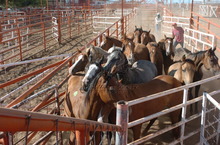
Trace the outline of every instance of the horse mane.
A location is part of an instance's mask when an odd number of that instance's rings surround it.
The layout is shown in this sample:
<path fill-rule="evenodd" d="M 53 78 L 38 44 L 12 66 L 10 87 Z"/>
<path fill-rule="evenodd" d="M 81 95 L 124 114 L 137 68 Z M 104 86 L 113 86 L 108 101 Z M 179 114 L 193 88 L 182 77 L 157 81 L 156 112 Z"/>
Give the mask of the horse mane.
<path fill-rule="evenodd" d="M 203 51 L 199 51 L 194 53 L 190 53 L 186 56 L 189 58 L 193 60 L 194 60 L 195 65 L 196 64 L 199 64 L 204 57 L 204 56 L 207 51 L 207 50 Z"/>

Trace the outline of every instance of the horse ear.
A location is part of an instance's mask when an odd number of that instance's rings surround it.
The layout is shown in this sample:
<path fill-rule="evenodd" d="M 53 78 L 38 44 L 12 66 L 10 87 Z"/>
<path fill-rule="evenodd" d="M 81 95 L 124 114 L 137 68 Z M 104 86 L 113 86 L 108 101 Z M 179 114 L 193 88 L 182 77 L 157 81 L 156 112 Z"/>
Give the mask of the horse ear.
<path fill-rule="evenodd" d="M 216 46 L 215 45 L 212 49 L 213 53 L 216 49 Z"/>
<path fill-rule="evenodd" d="M 126 33 L 124 33 L 122 39 L 125 40 L 127 39 Z"/>
<path fill-rule="evenodd" d="M 123 45 L 121 51 L 124 52 L 125 50 L 125 45 Z"/>
<path fill-rule="evenodd" d="M 181 60 L 182 62 L 185 61 L 186 57 L 187 56 L 183 55 Z"/>
<path fill-rule="evenodd" d="M 151 28 L 148 32 L 149 34 L 151 32 Z"/>
<path fill-rule="evenodd" d="M 83 52 L 77 48 L 77 52 L 79 53 Z"/>
<path fill-rule="evenodd" d="M 164 33 L 164 37 L 166 40 L 167 37 Z"/>

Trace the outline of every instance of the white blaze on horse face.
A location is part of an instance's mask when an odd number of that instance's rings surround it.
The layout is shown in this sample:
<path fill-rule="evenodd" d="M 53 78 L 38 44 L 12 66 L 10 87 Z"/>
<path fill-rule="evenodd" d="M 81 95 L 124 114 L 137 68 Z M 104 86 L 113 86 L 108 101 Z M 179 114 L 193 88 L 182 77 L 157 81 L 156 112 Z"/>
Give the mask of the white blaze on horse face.
<path fill-rule="evenodd" d="M 100 48 L 101 47 L 103 46 L 105 42 L 103 40 L 100 44 Z"/>
<path fill-rule="evenodd" d="M 82 81 L 84 83 L 82 84 L 87 84 L 89 80 L 89 76 L 91 78 L 96 75 L 97 69 L 98 71 L 98 66 L 94 64 L 91 64 L 89 67 L 89 68 L 85 76 Z"/>
<path fill-rule="evenodd" d="M 77 60 L 69 69 L 69 74 L 72 74 L 73 67 L 74 69 L 76 66 L 79 62 L 79 61 L 83 59 L 83 55 L 80 55 Z"/>
<path fill-rule="evenodd" d="M 116 47 L 111 47 L 108 51 L 108 53 L 112 53 L 115 48 Z"/>

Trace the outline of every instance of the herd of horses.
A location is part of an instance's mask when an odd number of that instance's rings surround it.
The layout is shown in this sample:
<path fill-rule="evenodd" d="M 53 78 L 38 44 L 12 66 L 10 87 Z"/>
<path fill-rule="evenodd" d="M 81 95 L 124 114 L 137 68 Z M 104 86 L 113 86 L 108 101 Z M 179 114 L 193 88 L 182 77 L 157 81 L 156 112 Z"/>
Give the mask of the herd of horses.
<path fill-rule="evenodd" d="M 218 58 L 215 54 L 216 48 L 211 48 L 207 50 L 193 53 L 183 47 L 173 51 L 173 38 L 164 36 L 164 38 L 157 42 L 153 34 L 135 26 L 135 31 L 131 34 L 124 35 L 121 40 L 113 37 L 105 36 L 100 46 L 91 46 L 84 52 L 79 51 L 80 55 L 73 65 L 68 69 L 71 76 L 68 81 L 68 85 L 67 94 L 65 98 L 65 110 L 66 116 L 111 123 L 115 123 L 115 105 L 118 101 L 123 100 L 128 101 L 143 97 L 170 89 L 179 87 L 202 79 L 203 75 L 203 70 L 209 70 L 214 75 L 220 73 L 220 67 L 218 63 Z M 129 111 L 129 121 L 132 121 L 142 117 L 147 116 L 178 104 L 182 103 L 183 92 L 179 90 L 179 92 L 133 106 Z M 180 109 L 170 113 L 170 118 L 173 125 L 180 120 L 181 109 Z M 138 125 L 131 128 L 133 132 L 133 139 L 135 140 L 141 137 L 141 125 Z M 180 130 L 178 127 L 173 130 L 175 138 L 179 137 Z M 73 144 L 75 143 L 73 131 L 72 133 L 71 131 L 69 143 Z M 145 130 L 146 133 L 157 118 L 151 120 Z M 195 87 L 195 93 L 194 97 L 197 97 L 199 92 L 200 86 Z M 190 88 L 189 99 L 193 99 L 192 91 Z M 97 145 L 100 138 L 97 134 L 96 139 Z"/>

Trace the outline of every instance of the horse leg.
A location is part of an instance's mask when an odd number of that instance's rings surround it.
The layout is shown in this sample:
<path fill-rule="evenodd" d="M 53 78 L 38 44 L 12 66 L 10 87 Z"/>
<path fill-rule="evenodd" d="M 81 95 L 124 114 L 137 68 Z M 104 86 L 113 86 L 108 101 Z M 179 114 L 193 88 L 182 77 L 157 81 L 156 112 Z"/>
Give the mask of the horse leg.
<path fill-rule="evenodd" d="M 195 87 L 195 97 L 198 97 L 200 88 L 200 85 L 199 85 Z M 195 113 L 198 113 L 198 102 L 195 102 Z"/>
<path fill-rule="evenodd" d="M 150 120 L 150 122 L 147 126 L 143 131 L 142 134 L 145 133 L 146 134 L 149 130 L 150 128 L 156 120 L 158 118 L 153 118 L 155 119 Z"/>
<path fill-rule="evenodd" d="M 181 119 L 181 109 L 174 111 L 170 113 L 170 117 L 172 124 L 174 124 L 180 121 Z M 173 134 L 176 139 L 179 138 L 180 134 L 180 127 L 177 127 L 173 129 Z"/>
<path fill-rule="evenodd" d="M 188 96 L 189 100 L 192 100 L 193 98 L 192 92 L 192 88 L 189 88 L 188 92 Z M 193 105 L 191 103 L 190 108 L 190 114 L 194 113 L 193 112 Z"/>
<path fill-rule="evenodd" d="M 142 124 L 138 125 L 134 126 L 136 127 L 132 127 L 133 135 L 134 140 L 135 140 L 139 139 L 141 134 L 141 130 Z"/>
<path fill-rule="evenodd" d="M 75 145 L 75 135 L 73 131 L 70 131 L 69 144 L 70 145 Z"/>

